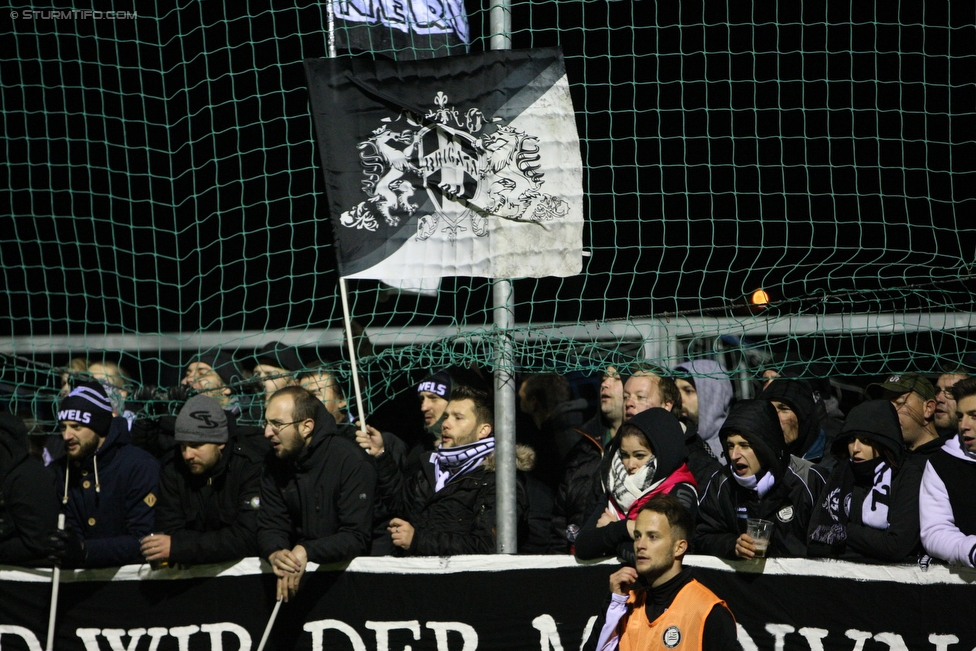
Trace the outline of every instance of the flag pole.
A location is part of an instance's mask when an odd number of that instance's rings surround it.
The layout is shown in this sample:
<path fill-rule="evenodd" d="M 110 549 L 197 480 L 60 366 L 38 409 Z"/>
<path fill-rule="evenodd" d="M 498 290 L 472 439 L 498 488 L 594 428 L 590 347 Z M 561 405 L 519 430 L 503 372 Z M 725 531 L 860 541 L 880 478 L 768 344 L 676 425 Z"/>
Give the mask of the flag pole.
<path fill-rule="evenodd" d="M 360 423 L 365 431 L 366 420 L 364 416 L 363 405 L 359 380 L 356 355 L 351 327 L 351 320 L 345 281 L 345 277 L 339 276 L 339 282 L 341 299 L 347 344 L 349 351 L 355 397 L 355 402 Z"/>
<path fill-rule="evenodd" d="M 49 613 L 49 617 L 45 651 L 53 651 L 57 605 L 60 579 L 60 561 L 54 564 L 52 578 L 52 592 Z M 57 530 L 60 532 L 65 530 L 65 513 L 60 513 L 58 517 Z"/>
<path fill-rule="evenodd" d="M 516 419 L 514 349 L 511 330 L 514 326 L 514 298 L 512 282 L 507 279 L 495 279 L 493 286 L 493 308 L 494 324 L 500 332 L 494 351 L 496 489 L 497 493 L 496 528 L 497 532 L 496 549 L 497 553 L 512 554 L 517 553 L 516 458 L 515 431 Z M 510 0 L 492 0 L 490 8 L 491 50 L 502 50 L 511 49 L 511 21 Z"/>

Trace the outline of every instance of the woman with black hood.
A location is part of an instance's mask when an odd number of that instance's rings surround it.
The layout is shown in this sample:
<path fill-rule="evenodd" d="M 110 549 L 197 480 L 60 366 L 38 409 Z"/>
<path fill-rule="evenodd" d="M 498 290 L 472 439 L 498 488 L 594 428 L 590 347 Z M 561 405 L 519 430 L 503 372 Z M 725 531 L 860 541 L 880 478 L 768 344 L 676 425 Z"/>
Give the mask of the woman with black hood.
<path fill-rule="evenodd" d="M 627 562 L 634 563 L 633 534 L 635 520 L 642 506 L 655 494 L 672 494 L 688 509 L 693 518 L 697 510 L 697 484 L 687 465 L 683 431 L 676 417 L 664 408 L 651 408 L 635 415 L 621 426 L 605 452 L 601 465 L 601 479 L 606 498 L 591 515 L 580 531 L 575 542 L 575 556 L 581 560 L 617 556 Z"/>
<path fill-rule="evenodd" d="M 695 531 L 694 552 L 732 559 L 752 559 L 755 553 L 754 541 L 746 534 L 748 518 L 759 518 L 774 522 L 766 555 L 782 557 L 806 557 L 806 534 L 813 503 L 813 493 L 790 466 L 790 459 L 775 410 L 769 402 L 757 399 L 740 401 L 733 406 L 719 433 L 729 461 L 727 466 L 713 476 L 706 487 L 699 506 L 699 523 Z M 810 479 L 815 479 L 818 489 L 823 479 L 813 468 Z"/>
<path fill-rule="evenodd" d="M 809 555 L 814 556 L 843 557 L 863 557 L 885 562 L 914 561 L 920 548 L 919 493 L 922 471 L 916 464 L 904 463 L 905 449 L 897 412 L 892 403 L 886 400 L 871 400 L 852 408 L 831 452 L 840 458 L 830 475 L 815 505 L 809 530 Z"/>

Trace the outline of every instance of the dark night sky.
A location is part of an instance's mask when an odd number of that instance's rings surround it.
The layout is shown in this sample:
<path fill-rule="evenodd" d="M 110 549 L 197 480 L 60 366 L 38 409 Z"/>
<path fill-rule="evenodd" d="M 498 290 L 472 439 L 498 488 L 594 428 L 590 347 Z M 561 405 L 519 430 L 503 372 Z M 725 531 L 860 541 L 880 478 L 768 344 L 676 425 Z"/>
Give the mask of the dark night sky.
<path fill-rule="evenodd" d="M 972 282 L 970 276 L 976 250 L 976 114 L 974 5 L 967 3 L 814 2 L 723 3 L 577 0 L 513 3 L 514 47 L 563 46 L 582 140 L 587 219 L 585 275 L 568 279 L 521 280 L 516 283 L 517 322 L 628 319 L 677 310 L 713 314 L 761 285 L 777 299 L 827 296 L 826 301 L 785 303 L 781 311 L 970 310 Z M 328 327 L 340 324 L 335 265 L 301 59 L 325 54 L 325 5 L 311 2 L 272 10 L 252 4 L 206 2 L 164 11 L 140 2 L 137 21 L 8 21 L 0 29 L 11 48 L 0 63 L 7 172 L 1 198 L 7 224 L 1 235 L 6 332 L 38 335 L 102 331 L 130 333 Z M 401 298 L 380 304 L 375 282 L 358 282 L 353 313 L 369 325 L 490 322 L 488 284 L 480 279 L 446 279 L 438 299 Z M 482 17 L 470 3 L 473 35 L 483 34 Z"/>

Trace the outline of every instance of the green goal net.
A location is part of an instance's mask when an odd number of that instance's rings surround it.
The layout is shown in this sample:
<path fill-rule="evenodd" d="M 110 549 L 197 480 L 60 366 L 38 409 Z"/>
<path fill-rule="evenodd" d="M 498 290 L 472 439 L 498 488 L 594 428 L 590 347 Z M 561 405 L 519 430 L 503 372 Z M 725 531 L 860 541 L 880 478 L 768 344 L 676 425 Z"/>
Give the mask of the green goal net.
<path fill-rule="evenodd" d="M 653 2 L 649 0 L 516 0 L 511 7 L 513 48 L 560 45 L 565 55 L 584 163 L 584 270 L 578 277 L 514 280 L 516 328 L 503 334 L 492 325 L 491 280 L 446 277 L 434 293 L 416 294 L 366 280 L 349 282 L 352 316 L 365 330 L 362 365 L 369 409 L 378 408 L 438 366 L 475 363 L 490 371 L 498 336 L 512 336 L 518 369 L 592 375 L 609 361 L 622 365 L 647 357 L 669 366 L 689 357 L 720 357 L 744 393 L 761 368 L 791 366 L 807 376 L 839 378 L 856 385 L 873 375 L 910 369 L 928 373 L 973 362 L 973 268 L 976 251 L 976 17 L 972 3 L 926 2 Z M 86 12 L 34 4 L 4 16 L 0 62 L 4 158 L 0 354 L 5 402 L 44 420 L 71 358 L 122 360 L 135 385 L 171 386 L 179 382 L 190 354 L 220 348 L 246 364 L 270 340 L 296 346 L 348 378 L 332 234 L 301 60 L 330 55 L 330 24 L 341 44 L 366 23 L 336 27 L 335 15 L 394 3 L 341 0 L 259 8 L 251 3 L 213 2 L 141 3 Z M 437 38 L 377 26 L 379 37 L 338 56 L 414 58 L 464 51 Z M 491 34 L 486 4 L 467 2 L 469 51 L 487 50 Z M 764 306 L 747 305 L 756 290 L 767 293 Z"/>

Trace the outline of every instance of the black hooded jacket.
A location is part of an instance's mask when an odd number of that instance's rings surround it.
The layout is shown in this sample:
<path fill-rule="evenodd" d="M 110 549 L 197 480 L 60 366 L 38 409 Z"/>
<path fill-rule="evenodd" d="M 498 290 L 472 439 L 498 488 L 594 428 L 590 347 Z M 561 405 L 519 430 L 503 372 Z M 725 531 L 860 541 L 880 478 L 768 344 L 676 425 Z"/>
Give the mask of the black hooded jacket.
<path fill-rule="evenodd" d="M 813 504 L 813 495 L 801 478 L 792 470 L 778 417 L 771 403 L 765 400 L 745 400 L 734 404 L 719 434 L 724 447 L 729 436 L 738 434 L 748 441 L 755 453 L 763 471 L 756 477 L 761 478 L 770 472 L 774 480 L 772 487 L 761 497 L 757 490 L 741 486 L 733 476 L 731 463 L 713 476 L 705 489 L 699 507 L 699 520 L 694 539 L 694 552 L 734 559 L 736 540 L 746 531 L 748 518 L 760 518 L 774 522 L 774 527 L 767 552 L 767 556 L 790 557 L 806 557 L 806 532 Z M 818 474 L 818 491 L 821 479 Z"/>
<path fill-rule="evenodd" d="M 853 407 L 831 451 L 839 460 L 833 468 L 817 501 L 810 527 L 811 532 L 821 519 L 820 514 L 829 504 L 833 490 L 841 484 L 840 478 L 843 473 L 853 473 L 853 463 L 849 458 L 847 445 L 849 440 L 856 436 L 869 440 L 880 451 L 886 451 L 892 462 L 892 474 L 890 492 L 887 496 L 887 529 L 878 529 L 862 524 L 862 509 L 865 499 L 872 494 L 872 476 L 863 478 L 854 476 L 846 527 L 847 541 L 828 548 L 810 541 L 810 555 L 851 558 L 862 557 L 884 562 L 914 561 L 921 549 L 919 515 L 919 493 L 923 468 L 908 460 L 897 412 L 891 402 L 886 400 L 872 400 Z"/>
<path fill-rule="evenodd" d="M 214 563 L 257 555 L 257 516 L 260 505 L 261 477 L 266 446 L 259 448 L 251 440 L 240 441 L 235 437 L 228 441 L 218 462 L 207 475 L 195 475 L 190 472 L 182 458 L 180 448 L 173 449 L 160 474 L 159 498 L 156 508 L 156 529 L 171 536 L 170 563 L 189 564 Z"/>
<path fill-rule="evenodd" d="M 623 425 L 607 448 L 601 463 L 601 476 L 604 489 L 604 497 L 590 515 L 576 539 L 575 554 L 578 559 L 588 560 L 616 555 L 628 563 L 634 562 L 633 539 L 629 532 L 626 520 L 619 520 L 597 528 L 598 520 L 608 507 L 609 494 L 607 493 L 612 465 L 620 447 L 621 430 L 626 434 L 626 426 L 631 425 L 639 429 L 648 439 L 657 464 L 653 481 L 657 482 L 668 478 L 686 463 L 685 435 L 677 418 L 663 408 L 652 408 L 637 414 Z M 681 482 L 672 487 L 669 492 L 681 501 L 694 517 L 697 510 L 697 497 L 696 486 L 692 483 Z"/>
<path fill-rule="evenodd" d="M 86 542 L 84 567 L 91 568 L 143 563 L 140 540 L 154 531 L 156 495 L 159 475 L 159 463 L 151 454 L 131 444 L 129 425 L 125 418 L 115 417 L 112 422 L 103 443 L 94 453 L 81 460 L 71 460 L 65 456 L 51 464 L 57 474 L 57 489 L 66 488 L 67 504 L 63 506 L 68 526 Z"/>
<path fill-rule="evenodd" d="M 59 504 L 54 478 L 40 461 L 29 456 L 28 434 L 25 424 L 18 418 L 8 413 L 0 413 L 0 564 L 28 566 L 49 565 L 45 558 L 51 553 L 50 539 L 57 527 Z"/>
<path fill-rule="evenodd" d="M 815 396 L 812 385 L 801 379 L 781 378 L 771 382 L 762 393 L 760 398 L 765 400 L 783 402 L 796 414 L 798 423 L 798 437 L 787 445 L 787 450 L 791 455 L 817 463 L 829 452 L 829 447 L 839 428 L 839 424 L 829 417 L 824 403 Z"/>
<path fill-rule="evenodd" d="M 261 484 L 261 507 L 258 513 L 258 546 L 263 559 L 282 549 L 291 549 L 300 543 L 305 549 L 309 561 L 319 563 L 339 563 L 369 552 L 373 519 L 373 507 L 376 484 L 376 464 L 355 444 L 339 434 L 335 421 L 322 404 L 318 404 L 311 441 L 295 460 L 281 461 L 272 452 L 268 452 Z"/>

